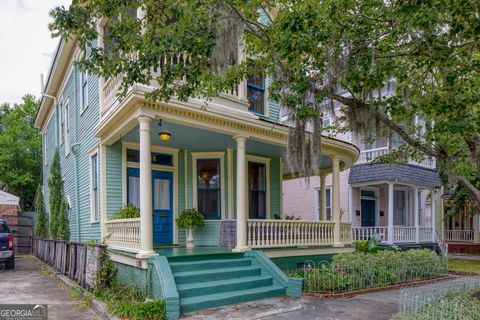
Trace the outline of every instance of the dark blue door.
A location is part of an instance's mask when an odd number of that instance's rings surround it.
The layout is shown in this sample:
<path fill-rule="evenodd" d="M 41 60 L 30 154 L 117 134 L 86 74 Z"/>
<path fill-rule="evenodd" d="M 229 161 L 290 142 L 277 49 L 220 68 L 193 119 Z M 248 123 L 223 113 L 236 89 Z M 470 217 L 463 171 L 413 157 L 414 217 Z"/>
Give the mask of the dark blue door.
<path fill-rule="evenodd" d="M 172 244 L 173 242 L 173 176 L 173 172 L 156 171 L 152 171 L 152 196 L 153 204 L 152 202 L 153 214 L 153 241 L 155 245 L 159 245 Z"/>
<path fill-rule="evenodd" d="M 375 204 L 376 204 L 375 200 L 371 200 L 363 199 L 361 201 L 361 226 L 364 227 L 370 227 L 375 226 Z"/>

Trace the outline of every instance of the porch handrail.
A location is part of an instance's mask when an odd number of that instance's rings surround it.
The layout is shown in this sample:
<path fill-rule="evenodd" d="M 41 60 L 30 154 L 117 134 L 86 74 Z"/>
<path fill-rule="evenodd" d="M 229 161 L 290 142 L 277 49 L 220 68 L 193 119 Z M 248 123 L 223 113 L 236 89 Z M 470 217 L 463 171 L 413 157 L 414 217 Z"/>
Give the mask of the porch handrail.
<path fill-rule="evenodd" d="M 447 241 L 474 241 L 475 237 L 475 230 L 445 230 L 444 233 L 444 240 Z"/>
<path fill-rule="evenodd" d="M 352 241 L 352 223 L 350 222 L 341 222 L 341 234 L 340 238 L 342 243 L 346 244 L 350 244 Z"/>
<path fill-rule="evenodd" d="M 393 238 L 395 243 L 400 243 L 415 242 L 416 240 L 416 229 L 415 227 L 407 226 L 394 226 L 394 236 Z"/>
<path fill-rule="evenodd" d="M 108 246 L 119 249 L 136 252 L 140 250 L 140 218 L 131 218 L 129 219 L 119 219 L 109 220 L 105 222 L 106 227 L 107 231 L 107 237 L 106 242 Z"/>
<path fill-rule="evenodd" d="M 420 227 L 419 230 L 419 241 L 422 242 L 432 242 L 432 238 L 433 228 L 429 227 Z"/>
<path fill-rule="evenodd" d="M 251 248 L 283 247 L 296 246 L 309 246 L 330 245 L 334 245 L 334 222 L 328 221 L 287 220 L 267 219 L 247 219 L 247 245 Z"/>
<path fill-rule="evenodd" d="M 368 163 L 374 160 L 378 157 L 383 156 L 389 153 L 391 149 L 387 146 L 383 147 L 375 148 L 370 149 L 362 150 L 357 163 L 360 164 L 364 163 Z M 408 160 L 408 163 L 411 164 L 431 169 L 436 167 L 436 162 L 434 158 L 425 157 L 422 161 Z"/>
<path fill-rule="evenodd" d="M 361 240 L 369 240 L 373 235 L 377 234 L 379 235 L 382 242 L 383 242 L 387 241 L 387 237 L 388 227 L 384 226 L 378 226 L 374 227 L 356 227 L 352 228 L 352 236 L 354 241 Z"/>

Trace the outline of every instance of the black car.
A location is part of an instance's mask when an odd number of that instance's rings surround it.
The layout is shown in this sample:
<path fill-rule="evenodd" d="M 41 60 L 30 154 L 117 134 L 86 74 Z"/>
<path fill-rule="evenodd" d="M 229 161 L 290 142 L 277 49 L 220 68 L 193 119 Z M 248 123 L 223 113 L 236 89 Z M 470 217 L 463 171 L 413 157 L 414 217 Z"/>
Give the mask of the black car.
<path fill-rule="evenodd" d="M 0 219 L 0 270 L 3 263 L 4 269 L 14 269 L 15 264 L 13 246 L 13 233 L 11 232 L 9 227 L 5 220 Z"/>

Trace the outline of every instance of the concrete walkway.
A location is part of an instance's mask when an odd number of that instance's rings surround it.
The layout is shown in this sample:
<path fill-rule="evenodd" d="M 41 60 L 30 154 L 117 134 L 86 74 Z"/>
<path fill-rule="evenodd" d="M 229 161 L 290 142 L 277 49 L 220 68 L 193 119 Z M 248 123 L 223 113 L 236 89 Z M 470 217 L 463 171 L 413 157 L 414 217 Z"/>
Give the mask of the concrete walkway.
<path fill-rule="evenodd" d="M 315 298 L 303 298 L 302 301 L 303 306 L 301 310 L 280 314 L 270 317 L 266 317 L 261 319 L 282 320 L 282 319 L 289 320 L 362 320 L 368 319 L 383 320 L 391 319 L 392 315 L 398 312 L 399 294 L 399 290 L 390 290 L 386 291 L 364 294 L 348 298 L 327 299 Z"/>
<path fill-rule="evenodd" d="M 93 320 L 100 319 L 92 310 L 83 305 L 81 301 L 72 297 L 71 292 L 51 277 L 43 274 L 38 266 L 31 257 L 16 257 L 16 264 L 14 270 L 10 270 L 0 271 L 0 304 L 48 304 L 48 319 L 53 320 L 57 319 L 62 320 L 76 319 L 81 320 Z"/>

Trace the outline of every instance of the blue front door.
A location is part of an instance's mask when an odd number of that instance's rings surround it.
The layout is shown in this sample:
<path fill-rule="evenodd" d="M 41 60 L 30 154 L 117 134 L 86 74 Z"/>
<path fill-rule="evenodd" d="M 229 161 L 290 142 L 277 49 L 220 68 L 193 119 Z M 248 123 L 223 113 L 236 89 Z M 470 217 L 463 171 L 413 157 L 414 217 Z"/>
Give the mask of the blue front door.
<path fill-rule="evenodd" d="M 375 219 L 376 201 L 374 200 L 362 199 L 361 202 L 361 226 L 364 227 L 371 227 L 375 226 Z"/>
<path fill-rule="evenodd" d="M 153 205 L 152 203 L 153 215 L 153 241 L 155 245 L 167 245 L 173 243 L 173 176 L 173 172 L 156 171 L 152 171 L 152 197 Z"/>

